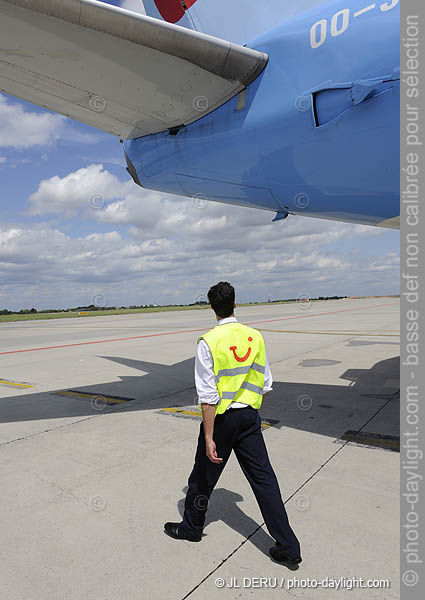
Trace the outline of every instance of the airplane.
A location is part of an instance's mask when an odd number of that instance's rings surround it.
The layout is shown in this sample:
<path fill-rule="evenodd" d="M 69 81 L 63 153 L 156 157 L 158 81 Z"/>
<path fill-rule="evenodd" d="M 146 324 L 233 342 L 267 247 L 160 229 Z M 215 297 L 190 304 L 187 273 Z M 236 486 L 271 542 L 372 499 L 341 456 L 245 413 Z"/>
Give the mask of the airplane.
<path fill-rule="evenodd" d="M 117 135 L 122 143 L 128 171 L 135 183 L 145 188 L 190 197 L 194 202 L 215 201 L 272 211 L 275 221 L 298 215 L 397 229 L 400 220 L 399 167 L 400 17 L 398 0 L 266 0 L 144 0 L 146 15 L 94 0 L 0 0 L 0 91 Z"/>

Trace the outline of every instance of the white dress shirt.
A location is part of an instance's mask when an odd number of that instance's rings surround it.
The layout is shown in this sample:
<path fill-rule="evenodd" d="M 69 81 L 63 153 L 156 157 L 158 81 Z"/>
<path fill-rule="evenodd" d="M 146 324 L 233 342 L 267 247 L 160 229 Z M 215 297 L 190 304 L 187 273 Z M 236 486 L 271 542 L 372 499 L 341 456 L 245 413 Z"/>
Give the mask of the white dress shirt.
<path fill-rule="evenodd" d="M 195 360 L 195 381 L 198 397 L 198 404 L 204 403 L 211 404 L 216 404 L 220 402 L 220 398 L 215 381 L 213 366 L 213 361 L 210 349 L 206 341 L 202 339 L 197 346 L 197 352 Z M 265 374 L 263 392 L 264 394 L 272 390 L 272 385 L 273 381 L 268 361 L 266 355 L 265 368 Z M 217 325 L 222 325 L 233 322 L 238 322 L 235 317 L 228 317 L 218 321 Z M 233 401 L 228 408 L 243 408 L 247 406 L 246 404 Z"/>

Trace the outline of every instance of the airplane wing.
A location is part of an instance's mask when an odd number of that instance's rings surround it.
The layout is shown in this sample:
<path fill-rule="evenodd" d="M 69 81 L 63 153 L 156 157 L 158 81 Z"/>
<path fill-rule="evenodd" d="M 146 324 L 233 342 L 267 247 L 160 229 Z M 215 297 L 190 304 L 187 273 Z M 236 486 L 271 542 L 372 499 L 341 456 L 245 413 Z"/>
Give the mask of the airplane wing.
<path fill-rule="evenodd" d="M 260 74 L 267 63 L 267 56 L 260 52 L 207 35 L 94 0 L 0 0 L 0 90 L 126 139 L 152 134 L 195 121 L 224 103 L 242 90 Z"/>

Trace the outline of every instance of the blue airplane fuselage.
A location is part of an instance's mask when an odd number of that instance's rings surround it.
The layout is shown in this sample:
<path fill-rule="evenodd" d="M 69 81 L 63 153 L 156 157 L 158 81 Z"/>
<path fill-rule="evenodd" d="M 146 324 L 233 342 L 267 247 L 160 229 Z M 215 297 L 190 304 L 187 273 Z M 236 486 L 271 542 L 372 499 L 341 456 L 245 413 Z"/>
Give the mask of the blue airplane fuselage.
<path fill-rule="evenodd" d="M 274 211 L 280 219 L 290 213 L 372 225 L 393 226 L 399 213 L 399 0 L 378 0 L 375 4 L 365 0 L 336 0 L 282 23 L 248 44 L 252 48 L 267 53 L 269 61 L 264 71 L 246 90 L 200 120 L 178 129 L 123 142 L 133 176 L 145 188 L 202 199 L 207 199 Z M 209 98 L 194 99 L 202 106 Z"/>

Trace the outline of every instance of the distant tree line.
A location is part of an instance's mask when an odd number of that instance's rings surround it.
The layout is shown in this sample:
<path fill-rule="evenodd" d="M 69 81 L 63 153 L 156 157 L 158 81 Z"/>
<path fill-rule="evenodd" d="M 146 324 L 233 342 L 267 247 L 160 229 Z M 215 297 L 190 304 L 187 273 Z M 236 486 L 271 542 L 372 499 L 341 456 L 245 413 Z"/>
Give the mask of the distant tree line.
<path fill-rule="evenodd" d="M 328 296 L 326 297 L 322 296 L 318 296 L 320 297 L 312 298 L 308 298 L 308 299 L 303 297 L 302 299 L 298 298 L 283 299 L 273 300 L 269 299 L 267 303 L 280 303 L 297 302 L 301 302 L 309 300 L 309 301 L 328 300 L 332 300 L 345 299 L 349 298 L 346 296 Z M 259 304 L 262 302 L 251 302 L 248 304 Z"/>
<path fill-rule="evenodd" d="M 102 311 L 109 310 L 133 310 L 146 308 L 163 307 L 205 306 L 209 304 L 207 300 L 200 300 L 196 302 L 188 304 L 177 304 L 165 305 L 147 304 L 124 306 L 110 306 L 100 307 L 93 304 L 86 306 L 80 306 L 72 308 L 62 309 L 48 309 L 38 310 L 34 307 L 30 308 L 26 308 L 16 311 L 5 309 L 0 309 L 0 315 L 27 314 L 40 314 L 53 313 L 76 312 Z M 348 296 L 318 296 L 320 297 L 308 299 L 311 301 L 346 299 Z M 297 302 L 304 301 L 297 298 L 292 298 L 290 299 L 279 299 L 273 300 L 269 299 L 267 303 L 280 303 Z M 261 304 L 265 302 L 259 301 L 254 302 L 249 302 L 250 305 Z"/>
<path fill-rule="evenodd" d="M 101 311 L 138 309 L 158 307 L 160 305 L 153 304 L 149 304 L 125 306 L 107 306 L 103 307 L 92 304 L 87 306 L 81 306 L 64 309 L 48 309 L 38 310 L 34 308 L 29 309 L 27 308 L 15 311 L 6 309 L 0 309 L 0 315 L 27 314 L 38 314 L 55 313 L 78 312 Z M 166 305 L 169 306 L 185 306 L 183 305 Z"/>

